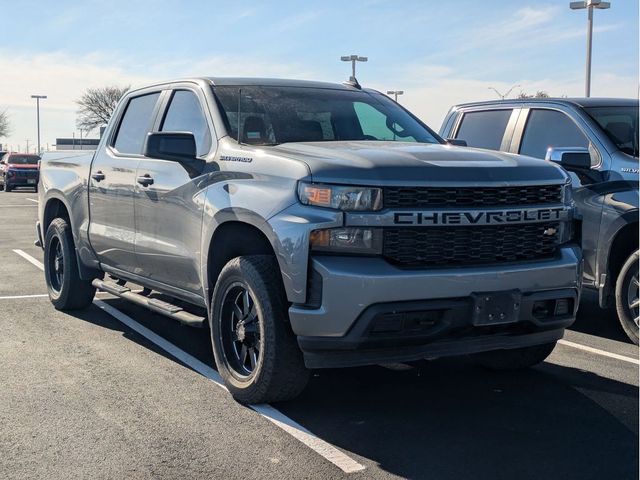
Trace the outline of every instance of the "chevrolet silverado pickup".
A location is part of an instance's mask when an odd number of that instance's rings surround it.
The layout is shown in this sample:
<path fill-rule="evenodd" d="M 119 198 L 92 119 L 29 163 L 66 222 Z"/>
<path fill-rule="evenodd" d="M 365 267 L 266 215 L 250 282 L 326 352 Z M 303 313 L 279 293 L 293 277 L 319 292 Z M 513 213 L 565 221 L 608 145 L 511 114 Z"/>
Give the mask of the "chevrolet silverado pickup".
<path fill-rule="evenodd" d="M 89 306 L 97 288 L 189 325 L 209 328 L 216 366 L 233 396 L 240 402 L 253 403 L 291 399 L 304 389 L 311 369 L 409 361 L 453 355 L 473 355 L 481 364 L 494 369 L 526 368 L 545 360 L 574 318 L 579 300 L 582 265 L 569 176 L 557 165 L 511 154 L 451 146 L 408 111 L 383 94 L 357 85 L 269 79 L 199 78 L 156 84 L 128 92 L 119 102 L 95 154 L 42 159 L 36 242 L 44 248 L 45 277 L 53 306 L 65 311 Z"/>
<path fill-rule="evenodd" d="M 441 135 L 464 141 L 470 146 L 502 150 L 557 162 L 571 174 L 577 215 L 582 218 L 582 244 L 584 260 L 584 287 L 598 291 L 600 307 L 614 307 L 619 321 L 630 340 L 638 344 L 640 316 L 638 249 L 639 176 L 638 99 L 584 98 L 545 98 L 479 102 L 456 106 L 451 109 L 442 126 Z"/>

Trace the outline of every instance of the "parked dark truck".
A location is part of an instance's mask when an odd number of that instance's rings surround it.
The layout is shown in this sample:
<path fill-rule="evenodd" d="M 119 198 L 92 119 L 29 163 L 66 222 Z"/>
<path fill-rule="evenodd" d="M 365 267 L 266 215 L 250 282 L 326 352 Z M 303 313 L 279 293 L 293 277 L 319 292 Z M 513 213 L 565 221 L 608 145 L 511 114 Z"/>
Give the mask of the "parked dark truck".
<path fill-rule="evenodd" d="M 216 364 L 234 398 L 247 403 L 284 400 L 296 396 L 307 383 L 309 369 L 404 361 L 474 353 L 482 364 L 498 369 L 524 368 L 545 360 L 575 317 L 581 280 L 581 251 L 576 244 L 569 176 L 558 166 L 509 154 L 451 147 L 413 115 L 381 93 L 354 85 L 267 79 L 203 78 L 163 83 L 128 92 L 120 102 L 95 154 L 43 160 L 37 233 L 44 250 L 45 275 L 51 300 L 57 309 L 70 310 L 89 306 L 98 288 L 192 326 L 209 326 Z"/>
<path fill-rule="evenodd" d="M 561 99 L 548 98 L 481 102 L 453 107 L 445 119 L 440 135 L 465 141 L 469 146 L 495 149 L 550 160 L 563 166 L 571 174 L 577 213 L 582 219 L 582 245 L 585 259 L 584 286 L 598 291 L 600 307 L 615 307 L 619 321 L 630 339 L 637 344 L 640 315 L 638 260 L 638 211 L 639 201 L 638 178 L 639 173 L 638 152 L 638 100 L 597 98 Z"/>

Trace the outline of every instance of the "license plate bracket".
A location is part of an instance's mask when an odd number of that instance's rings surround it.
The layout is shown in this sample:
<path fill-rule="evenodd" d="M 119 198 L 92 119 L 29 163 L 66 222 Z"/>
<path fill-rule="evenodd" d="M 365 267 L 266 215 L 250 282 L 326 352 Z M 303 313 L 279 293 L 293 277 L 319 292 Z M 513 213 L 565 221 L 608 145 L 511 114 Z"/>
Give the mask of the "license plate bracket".
<path fill-rule="evenodd" d="M 473 302 L 473 312 L 472 321 L 474 326 L 496 325 L 514 323 L 518 321 L 520 312 L 522 293 L 516 289 L 512 291 L 484 293 L 480 292 L 472 294 Z"/>
<path fill-rule="evenodd" d="M 34 179 L 27 179 L 27 183 L 30 184 L 35 184 L 36 182 L 36 180 Z"/>

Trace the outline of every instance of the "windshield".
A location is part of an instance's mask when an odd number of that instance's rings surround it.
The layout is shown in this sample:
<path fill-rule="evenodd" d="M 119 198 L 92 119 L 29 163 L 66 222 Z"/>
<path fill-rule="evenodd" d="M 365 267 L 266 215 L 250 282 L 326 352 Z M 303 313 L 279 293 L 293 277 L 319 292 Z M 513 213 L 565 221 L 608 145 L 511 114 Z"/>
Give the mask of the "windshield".
<path fill-rule="evenodd" d="M 585 109 L 590 116 L 595 120 L 614 144 L 623 152 L 638 158 L 638 124 L 639 110 L 637 106 L 622 106 L 620 107 L 593 107 Z"/>
<path fill-rule="evenodd" d="M 7 163 L 11 164 L 24 165 L 36 165 L 40 159 L 40 156 L 28 155 L 10 155 L 7 159 Z"/>
<path fill-rule="evenodd" d="M 272 145 L 290 142 L 310 142 L 359 140 L 440 143 L 437 136 L 402 108 L 386 96 L 367 92 L 303 87 L 240 86 L 217 86 L 214 91 L 231 136 L 238 141 L 238 129 L 242 135 L 241 142 L 256 145 Z"/>

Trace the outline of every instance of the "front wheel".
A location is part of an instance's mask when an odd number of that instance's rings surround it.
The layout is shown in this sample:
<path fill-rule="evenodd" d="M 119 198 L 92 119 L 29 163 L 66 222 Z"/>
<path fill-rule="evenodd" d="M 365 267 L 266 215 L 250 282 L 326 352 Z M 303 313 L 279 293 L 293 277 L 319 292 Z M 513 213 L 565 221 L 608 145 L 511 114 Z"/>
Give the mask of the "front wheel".
<path fill-rule="evenodd" d="M 93 300 L 96 289 L 87 281 L 82 280 L 79 275 L 71 227 L 65 218 L 56 218 L 50 224 L 45 235 L 44 264 L 45 278 L 50 299 L 56 309 L 61 310 L 73 310 L 87 307 Z"/>
<path fill-rule="evenodd" d="M 620 322 L 626 334 L 635 344 L 639 343 L 640 300 L 639 293 L 639 267 L 638 265 L 640 252 L 636 251 L 630 255 L 620 270 L 616 283 L 615 296 L 617 314 Z"/>
<path fill-rule="evenodd" d="M 514 349 L 483 352 L 475 355 L 477 362 L 481 365 L 492 370 L 517 370 L 529 368 L 543 362 L 552 352 L 556 345 L 556 341 L 551 343 Z"/>
<path fill-rule="evenodd" d="M 226 264 L 219 276 L 213 294 L 209 316 L 213 349 L 216 364 L 225 384 L 235 399 L 242 403 L 251 404 L 288 400 L 297 396 L 305 387 L 310 374 L 304 365 L 303 358 L 287 318 L 286 300 L 276 261 L 270 256 L 257 255 L 234 258 Z"/>

